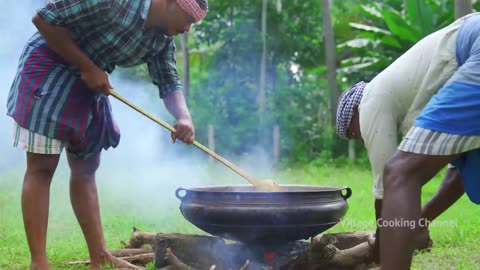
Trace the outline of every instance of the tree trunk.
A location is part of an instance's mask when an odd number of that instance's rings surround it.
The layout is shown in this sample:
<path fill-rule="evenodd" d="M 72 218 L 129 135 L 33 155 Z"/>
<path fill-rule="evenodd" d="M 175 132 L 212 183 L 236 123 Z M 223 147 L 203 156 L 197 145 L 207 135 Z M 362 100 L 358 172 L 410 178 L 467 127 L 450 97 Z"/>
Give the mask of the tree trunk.
<path fill-rule="evenodd" d="M 265 126 L 266 96 L 266 69 L 267 47 L 266 41 L 267 31 L 267 0 L 262 0 L 261 26 L 262 47 L 262 51 L 260 65 L 259 88 L 257 100 L 258 104 L 259 124 L 259 139 L 262 146 L 264 146 L 265 140 Z"/>
<path fill-rule="evenodd" d="M 354 161 L 356 158 L 355 144 L 355 140 L 349 140 L 348 145 L 348 158 L 350 161 Z"/>
<path fill-rule="evenodd" d="M 335 127 L 336 119 L 335 120 L 337 106 L 339 95 L 338 87 L 336 79 L 336 63 L 335 56 L 336 48 L 334 34 L 331 19 L 330 4 L 330 0 L 321 0 L 321 4 L 323 21 L 323 38 L 325 46 L 325 51 L 327 70 L 327 78 L 330 95 L 330 115 L 331 123 L 332 127 Z"/>
<path fill-rule="evenodd" d="M 455 0 L 455 18 L 457 19 L 466 15 L 470 13 L 472 13 L 472 0 Z"/>
<path fill-rule="evenodd" d="M 336 48 L 333 28 L 331 18 L 330 4 L 330 0 L 321 0 L 322 15 L 323 21 L 323 39 L 325 47 L 325 54 L 327 70 L 327 79 L 329 92 L 330 96 L 329 109 L 329 114 L 328 119 L 331 127 L 335 130 L 336 122 L 336 113 L 338 101 L 340 95 L 336 79 L 336 57 L 335 59 Z M 345 142 L 341 142 L 338 136 L 334 136 L 334 139 L 332 147 L 332 153 L 335 157 L 338 153 L 337 149 Z M 320 106 L 319 110 L 323 109 Z M 318 123 L 321 124 L 321 119 Z"/>

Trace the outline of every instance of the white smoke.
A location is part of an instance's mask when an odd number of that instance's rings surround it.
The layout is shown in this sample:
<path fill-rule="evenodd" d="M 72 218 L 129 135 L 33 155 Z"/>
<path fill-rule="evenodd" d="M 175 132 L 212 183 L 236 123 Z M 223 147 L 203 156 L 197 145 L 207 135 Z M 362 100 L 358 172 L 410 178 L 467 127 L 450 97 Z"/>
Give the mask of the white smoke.
<path fill-rule="evenodd" d="M 208 165 L 207 158 L 191 146 L 183 145 L 180 141 L 172 145 L 169 132 L 148 119 L 112 98 L 111 99 L 115 118 L 122 132 L 120 145 L 115 149 L 110 149 L 102 153 L 102 162 L 97 177 L 100 193 L 107 193 L 112 200 L 122 199 L 123 205 L 127 205 L 134 209 L 147 205 L 158 214 L 160 209 L 165 209 L 165 205 L 173 204 L 178 205 L 178 201 L 174 196 L 176 188 L 198 186 L 208 183 L 208 176 L 205 169 Z M 14 189 L 18 189 L 25 170 L 25 153 L 21 150 L 12 147 L 12 134 L 13 120 L 6 115 L 6 101 L 12 82 L 17 70 L 18 60 L 26 41 L 36 31 L 31 21 L 36 10 L 43 5 L 46 1 L 30 0 L 20 0 L 10 5 L 5 5 L 0 13 L 0 134 L 0 182 L 16 182 Z M 165 109 L 163 103 L 158 96 L 158 90 L 151 83 L 140 81 L 131 82 L 120 77 L 117 71 L 111 77 L 111 82 L 118 92 L 134 103 L 169 123 L 174 124 L 173 119 Z M 68 184 L 68 166 L 65 160 L 65 154 L 63 154 L 53 183 L 60 181 Z"/>
<path fill-rule="evenodd" d="M 208 163 L 208 156 L 194 147 L 180 143 L 172 144 L 169 132 L 150 120 L 117 101 L 112 96 L 111 100 L 115 118 L 120 127 L 122 134 L 120 145 L 116 148 L 103 152 L 101 165 L 97 177 L 101 199 L 108 205 L 116 206 L 115 202 L 120 202 L 123 211 L 134 211 L 143 210 L 142 215 L 155 215 L 158 221 L 162 213 L 169 215 L 178 212 L 177 208 L 172 208 L 167 206 L 178 206 L 179 202 L 175 196 L 175 189 L 179 187 L 191 187 L 215 184 L 247 184 L 243 179 L 219 163 Z M 30 20 L 36 11 L 46 1 L 30 0 L 20 0 L 10 5 L 4 5 L 0 17 L 0 171 L 0 188 L 2 183 L 15 181 L 15 189 L 19 190 L 25 169 L 25 152 L 12 148 L 12 134 L 13 120 L 6 115 L 6 101 L 17 67 L 19 57 L 26 41 L 36 31 Z M 134 103 L 163 120 L 173 124 L 173 119 L 165 109 L 163 103 L 158 97 L 158 89 L 148 82 L 126 80 L 115 71 L 111 77 L 111 84 L 119 93 Z M 242 167 L 251 172 L 253 176 L 271 178 L 272 167 L 264 165 L 271 164 L 265 152 L 257 151 L 240 159 Z M 57 182 L 63 182 L 60 194 L 52 191 L 53 200 L 67 200 L 68 166 L 63 153 L 53 184 L 54 190 Z"/>
<path fill-rule="evenodd" d="M 4 5 L 0 14 L 0 102 L 0 171 L 16 168 L 24 161 L 24 154 L 12 148 L 13 123 L 11 119 L 6 116 L 6 102 L 12 81 L 16 72 L 19 57 L 26 41 L 34 32 L 34 27 L 31 22 L 32 15 L 35 9 L 38 8 L 42 1 L 26 0 L 16 1 L 15 4 Z"/>

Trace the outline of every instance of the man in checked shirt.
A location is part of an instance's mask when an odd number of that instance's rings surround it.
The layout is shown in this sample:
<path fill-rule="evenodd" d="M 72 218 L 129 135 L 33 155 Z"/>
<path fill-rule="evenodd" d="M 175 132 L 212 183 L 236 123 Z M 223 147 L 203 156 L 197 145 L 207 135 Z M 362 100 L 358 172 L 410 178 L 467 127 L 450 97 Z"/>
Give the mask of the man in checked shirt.
<path fill-rule="evenodd" d="M 22 193 L 22 210 L 26 234 L 31 254 L 31 269 L 40 270 L 49 269 L 46 253 L 46 236 L 48 217 L 50 184 L 63 148 L 67 148 L 67 157 L 71 172 L 70 185 L 72 206 L 85 237 L 91 260 L 90 269 L 98 269 L 107 264 L 117 268 L 134 268 L 135 266 L 112 256 L 106 246 L 101 225 L 95 178 L 95 173 L 99 165 L 101 149 L 118 146 L 120 134 L 111 114 L 111 108 L 107 97 L 112 87 L 107 76 L 118 66 L 130 66 L 147 63 L 153 83 L 158 86 L 160 95 L 167 109 L 177 120 L 172 138 L 189 144 L 194 141 L 195 133 L 193 123 L 182 92 L 182 86 L 176 69 L 173 36 L 189 31 L 191 24 L 203 19 L 207 11 L 207 0 L 57 0 L 48 2 L 32 19 L 38 30 L 28 41 L 21 55 L 17 74 L 14 79 L 8 99 L 8 115 L 15 119 L 14 136 L 14 146 L 26 150 L 27 164 Z"/>

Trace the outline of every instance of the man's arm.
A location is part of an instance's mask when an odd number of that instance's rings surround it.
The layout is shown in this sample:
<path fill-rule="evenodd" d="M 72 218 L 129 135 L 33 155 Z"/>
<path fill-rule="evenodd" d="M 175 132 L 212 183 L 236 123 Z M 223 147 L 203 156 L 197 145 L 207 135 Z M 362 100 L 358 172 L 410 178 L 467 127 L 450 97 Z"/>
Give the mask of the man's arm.
<path fill-rule="evenodd" d="M 439 189 L 435 195 L 425 204 L 422 210 L 422 218 L 424 218 L 430 222 L 437 218 L 441 214 L 445 211 L 457 201 L 464 193 L 464 189 L 462 180 L 459 171 L 454 166 L 453 168 L 449 168 Z"/>
<path fill-rule="evenodd" d="M 81 70 L 87 70 L 91 68 L 95 65 L 90 59 L 75 43 L 70 36 L 69 32 L 65 27 L 57 26 L 50 24 L 46 23 L 37 13 L 32 20 L 33 24 L 35 25 L 39 32 L 44 38 L 47 42 L 48 46 L 54 51 L 61 56 L 69 63 L 77 67 Z"/>
<path fill-rule="evenodd" d="M 176 132 L 171 134 L 172 140 L 174 143 L 177 138 L 183 142 L 188 144 L 193 143 L 195 136 L 195 132 L 192 119 L 189 112 L 182 90 L 183 88 L 176 69 L 175 50 L 175 45 L 172 38 L 168 40 L 167 48 L 161 53 L 149 60 L 148 65 L 150 75 L 154 84 L 158 86 L 160 95 L 168 111 L 177 119 L 177 123 L 173 126 L 176 130 Z"/>
<path fill-rule="evenodd" d="M 177 119 L 177 123 L 173 126 L 176 130 L 176 133 L 172 133 L 172 141 L 175 142 L 177 138 L 185 143 L 190 144 L 195 140 L 195 132 L 193 122 L 186 104 L 184 96 L 182 90 L 177 90 L 172 92 L 169 92 L 163 96 L 163 100 L 166 107 L 169 112 Z"/>
<path fill-rule="evenodd" d="M 38 13 L 33 17 L 32 21 L 51 49 L 60 56 L 68 63 L 76 67 L 80 70 L 82 78 L 88 87 L 105 93 L 109 93 L 110 86 L 108 82 L 108 78 L 104 71 L 99 68 L 77 45 L 71 37 L 68 26 L 83 25 L 101 17 L 103 18 L 111 12 L 115 12 L 112 8 L 112 1 L 108 0 L 94 1 L 62 0 L 54 2 L 50 2 L 38 11 Z"/>
<path fill-rule="evenodd" d="M 362 138 L 365 146 L 367 150 L 372 169 L 374 186 L 373 189 L 375 197 L 375 218 L 377 222 L 381 217 L 383 197 L 383 173 L 386 164 L 391 155 L 395 152 L 397 145 L 397 121 L 393 114 L 391 106 L 385 105 L 389 103 L 384 96 L 378 96 L 376 97 L 370 97 L 362 102 L 360 108 L 360 126 Z M 376 241 L 373 247 L 372 256 L 374 261 L 379 262 L 380 254 L 380 233 L 378 225 L 375 234 Z"/>
<path fill-rule="evenodd" d="M 183 91 L 179 90 L 175 91 L 173 91 L 168 93 L 163 97 L 163 101 L 167 109 L 177 120 L 184 119 L 191 119 L 190 113 L 186 103 L 185 98 L 183 94 Z"/>
<path fill-rule="evenodd" d="M 385 165 L 390 157 L 395 151 L 398 145 L 397 136 L 397 121 L 392 111 L 391 107 L 386 104 L 390 103 L 381 96 L 378 97 L 369 97 L 369 100 L 364 101 L 359 108 L 360 110 L 360 122 L 361 134 L 368 153 L 369 160 L 371 164 L 374 181 L 374 191 L 376 199 L 383 199 L 383 174 Z"/>
<path fill-rule="evenodd" d="M 32 21 L 51 49 L 63 58 L 67 62 L 80 70 L 82 79 L 90 89 L 95 89 L 108 95 L 111 87 L 109 83 L 107 74 L 96 65 L 75 43 L 70 36 L 68 30 L 64 27 L 52 25 L 47 23 L 37 14 L 33 17 Z"/>

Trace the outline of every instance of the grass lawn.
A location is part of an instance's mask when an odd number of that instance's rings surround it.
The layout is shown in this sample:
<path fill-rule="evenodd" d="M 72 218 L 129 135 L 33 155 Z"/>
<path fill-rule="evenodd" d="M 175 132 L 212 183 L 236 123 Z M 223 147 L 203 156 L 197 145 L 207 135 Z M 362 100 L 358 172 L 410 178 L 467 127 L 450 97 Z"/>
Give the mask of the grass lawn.
<path fill-rule="evenodd" d="M 133 225 L 145 231 L 160 232 L 202 233 L 183 218 L 178 210 L 179 203 L 174 194 L 175 189 L 179 184 L 174 181 L 152 182 L 145 180 L 133 179 L 129 168 L 122 167 L 111 173 L 100 171 L 98 185 L 101 204 L 103 227 L 109 248 L 121 248 L 120 240 L 128 241 Z M 471 203 L 465 195 L 459 202 L 440 217 L 437 223 L 431 225 L 431 236 L 434 242 L 434 247 L 431 252 L 415 255 L 413 269 L 477 269 L 480 261 L 480 247 L 478 243 L 480 219 L 480 208 Z M 333 232 L 374 229 L 373 196 L 371 190 L 371 178 L 369 170 L 351 167 L 311 166 L 287 170 L 275 176 L 282 184 L 349 185 L 353 191 L 352 197 L 348 200 L 350 208 L 343 221 L 328 231 Z M 63 261 L 88 258 L 86 245 L 69 203 L 68 186 L 68 172 L 60 170 L 57 174 L 52 185 L 50 215 L 48 234 L 48 256 L 53 269 L 86 269 L 83 267 L 66 267 L 62 265 Z M 23 172 L 21 168 L 6 172 L 0 172 L 0 255 L 0 269 L 28 269 L 29 253 L 24 233 L 20 207 L 20 192 Z M 243 184 L 241 179 L 228 176 L 222 177 L 226 170 L 216 168 L 201 177 L 214 180 L 219 184 Z M 433 195 L 442 178 L 438 176 L 423 189 L 423 200 L 427 199 Z M 143 175 L 153 175 L 162 173 L 158 171 L 143 172 Z M 189 186 L 182 182 L 180 185 Z M 223 183 L 222 179 L 229 179 Z M 66 164 L 60 166 L 65 168 Z"/>

